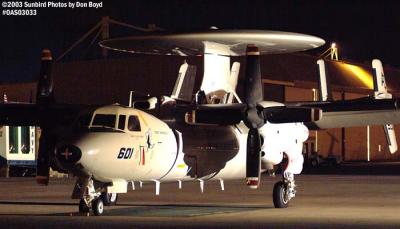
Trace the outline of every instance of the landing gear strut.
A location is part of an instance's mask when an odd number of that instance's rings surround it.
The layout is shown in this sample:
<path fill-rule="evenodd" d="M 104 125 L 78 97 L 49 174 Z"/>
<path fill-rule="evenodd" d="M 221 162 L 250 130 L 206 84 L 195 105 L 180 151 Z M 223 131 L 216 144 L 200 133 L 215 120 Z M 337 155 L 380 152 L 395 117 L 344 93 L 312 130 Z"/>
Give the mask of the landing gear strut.
<path fill-rule="evenodd" d="M 115 205 L 117 201 L 118 197 L 117 193 L 107 193 L 107 184 L 96 182 L 90 177 L 82 177 L 77 180 L 72 196 L 73 199 L 80 199 L 79 206 L 79 212 L 82 213 L 88 214 L 91 208 L 95 216 L 102 215 L 104 211 L 104 206 L 108 206 Z"/>
<path fill-rule="evenodd" d="M 295 197 L 296 192 L 295 187 L 294 175 L 291 173 L 284 172 L 283 175 L 283 180 L 278 182 L 274 185 L 273 194 L 273 201 L 275 208 L 287 208 L 289 204 L 289 201 L 294 197 Z"/>
<path fill-rule="evenodd" d="M 96 191 L 93 182 L 94 181 L 90 178 L 89 177 L 86 187 L 83 187 L 85 190 L 83 195 L 79 203 L 79 212 L 82 213 L 89 213 L 91 207 L 95 215 L 99 215 L 103 214 L 104 210 L 104 204 L 102 198 L 100 198 L 102 192 Z"/>

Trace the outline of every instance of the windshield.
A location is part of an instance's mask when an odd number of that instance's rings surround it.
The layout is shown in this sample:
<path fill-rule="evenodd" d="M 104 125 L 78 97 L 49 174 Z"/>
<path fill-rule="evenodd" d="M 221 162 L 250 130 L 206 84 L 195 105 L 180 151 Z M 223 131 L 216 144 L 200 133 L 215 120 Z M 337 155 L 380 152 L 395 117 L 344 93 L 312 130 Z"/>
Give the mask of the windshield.
<path fill-rule="evenodd" d="M 105 127 L 115 128 L 116 119 L 116 115 L 112 114 L 96 114 L 93 120 L 92 125 L 92 126 L 96 126 Z"/>

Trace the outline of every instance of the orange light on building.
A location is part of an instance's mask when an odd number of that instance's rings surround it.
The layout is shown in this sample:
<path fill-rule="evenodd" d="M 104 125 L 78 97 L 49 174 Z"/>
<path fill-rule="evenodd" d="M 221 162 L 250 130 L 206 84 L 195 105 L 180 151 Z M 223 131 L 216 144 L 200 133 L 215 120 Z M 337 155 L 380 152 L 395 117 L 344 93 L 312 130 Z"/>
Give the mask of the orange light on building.
<path fill-rule="evenodd" d="M 373 89 L 373 80 L 372 76 L 369 72 L 358 66 L 345 63 L 342 63 L 338 66 L 340 66 L 344 69 L 343 70 L 350 72 L 351 74 L 352 75 L 358 78 L 367 88 L 372 89 Z"/>

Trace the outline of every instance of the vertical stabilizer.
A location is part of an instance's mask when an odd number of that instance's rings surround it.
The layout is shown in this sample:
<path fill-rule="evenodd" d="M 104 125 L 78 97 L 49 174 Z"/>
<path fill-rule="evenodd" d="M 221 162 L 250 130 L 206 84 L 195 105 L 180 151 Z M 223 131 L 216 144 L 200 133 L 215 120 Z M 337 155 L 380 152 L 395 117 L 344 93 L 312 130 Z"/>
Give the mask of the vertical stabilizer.
<path fill-rule="evenodd" d="M 196 72 L 197 69 L 196 66 L 190 65 L 185 62 L 185 63 L 181 65 L 173 91 L 171 95 L 171 98 L 190 102 L 192 100 L 192 96 L 195 82 Z"/>
<path fill-rule="evenodd" d="M 211 42 L 204 42 L 204 73 L 202 82 L 200 90 L 204 92 L 206 96 L 207 103 L 221 103 L 226 98 L 226 94 L 231 90 L 230 81 L 231 70 L 230 61 L 230 47 L 227 45 Z"/>
<path fill-rule="evenodd" d="M 375 58 L 372 62 L 373 81 L 374 83 L 374 97 L 375 99 L 379 99 L 392 98 L 392 94 L 388 93 L 383 68 L 381 61 Z M 387 124 L 383 126 L 386 138 L 390 153 L 395 153 L 398 149 L 398 147 L 395 133 L 394 126 L 393 124 Z"/>
<path fill-rule="evenodd" d="M 374 82 L 374 94 L 376 99 L 381 98 L 390 98 L 393 96 L 392 95 L 388 93 L 382 64 L 380 60 L 376 59 L 375 58 L 372 62 L 373 84 Z"/>
<path fill-rule="evenodd" d="M 384 124 L 384 129 L 386 138 L 390 153 L 393 154 L 396 152 L 397 152 L 398 148 L 397 141 L 395 133 L 394 126 L 393 124 L 386 124 L 385 126 Z"/>
<path fill-rule="evenodd" d="M 328 76 L 327 77 L 327 72 L 325 67 L 325 63 L 324 60 L 320 59 L 317 62 L 317 71 L 319 79 L 319 100 L 322 101 L 332 101 L 332 95 L 330 87 L 330 80 Z"/>
<path fill-rule="evenodd" d="M 235 98 L 236 94 L 236 90 L 238 79 L 240 68 L 240 63 L 238 62 L 234 62 L 231 68 L 230 76 L 228 80 L 228 83 L 230 88 L 227 94 L 226 95 L 226 99 L 224 103 L 228 104 L 233 103 L 233 99 Z"/>

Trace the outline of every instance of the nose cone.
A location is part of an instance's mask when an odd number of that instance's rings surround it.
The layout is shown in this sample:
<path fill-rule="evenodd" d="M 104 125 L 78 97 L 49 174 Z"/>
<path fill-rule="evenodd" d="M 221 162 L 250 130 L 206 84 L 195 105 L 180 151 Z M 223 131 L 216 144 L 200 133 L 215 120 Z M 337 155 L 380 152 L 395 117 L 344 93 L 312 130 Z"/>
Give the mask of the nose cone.
<path fill-rule="evenodd" d="M 64 165 L 69 164 L 74 164 L 80 160 L 82 155 L 82 154 L 81 150 L 77 147 L 73 145 L 69 144 L 65 144 L 67 145 L 62 145 L 57 148 L 56 153 L 56 157 L 59 162 Z"/>

